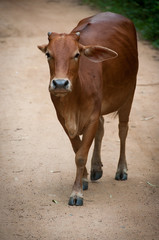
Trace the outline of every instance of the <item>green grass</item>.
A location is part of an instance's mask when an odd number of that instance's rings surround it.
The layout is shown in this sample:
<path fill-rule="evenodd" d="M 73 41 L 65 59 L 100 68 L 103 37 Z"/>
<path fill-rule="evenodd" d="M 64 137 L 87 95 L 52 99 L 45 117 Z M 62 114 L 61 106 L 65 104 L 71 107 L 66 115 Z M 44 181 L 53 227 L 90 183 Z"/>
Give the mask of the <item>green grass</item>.
<path fill-rule="evenodd" d="M 102 11 L 109 11 L 121 14 L 128 17 L 129 18 L 133 21 L 140 36 L 146 40 L 150 41 L 155 48 L 159 49 L 159 1 L 157 0 L 82 0 L 83 3 L 91 5 L 91 6 L 99 8 Z"/>

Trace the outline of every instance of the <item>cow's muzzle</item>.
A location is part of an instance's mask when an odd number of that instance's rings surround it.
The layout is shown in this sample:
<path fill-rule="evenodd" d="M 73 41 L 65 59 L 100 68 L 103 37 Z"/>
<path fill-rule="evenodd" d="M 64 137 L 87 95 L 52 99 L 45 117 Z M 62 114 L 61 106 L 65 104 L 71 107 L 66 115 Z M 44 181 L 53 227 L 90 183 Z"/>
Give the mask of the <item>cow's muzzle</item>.
<path fill-rule="evenodd" d="M 49 91 L 55 94 L 55 95 L 60 94 L 65 94 L 69 92 L 70 90 L 71 92 L 71 84 L 69 79 L 53 79 L 50 84 L 49 89 Z"/>

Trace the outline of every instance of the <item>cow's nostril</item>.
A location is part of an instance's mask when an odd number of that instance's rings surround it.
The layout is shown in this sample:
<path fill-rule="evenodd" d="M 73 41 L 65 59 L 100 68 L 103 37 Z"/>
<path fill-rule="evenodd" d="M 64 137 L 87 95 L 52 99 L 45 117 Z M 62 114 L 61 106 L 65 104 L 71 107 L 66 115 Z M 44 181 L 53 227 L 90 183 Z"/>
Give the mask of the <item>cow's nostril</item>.
<path fill-rule="evenodd" d="M 67 79 L 64 84 L 64 87 L 67 87 L 69 85 L 69 81 Z"/>
<path fill-rule="evenodd" d="M 53 82 L 54 89 L 55 88 L 56 88 L 58 84 L 57 84 L 56 80 L 51 81 Z"/>

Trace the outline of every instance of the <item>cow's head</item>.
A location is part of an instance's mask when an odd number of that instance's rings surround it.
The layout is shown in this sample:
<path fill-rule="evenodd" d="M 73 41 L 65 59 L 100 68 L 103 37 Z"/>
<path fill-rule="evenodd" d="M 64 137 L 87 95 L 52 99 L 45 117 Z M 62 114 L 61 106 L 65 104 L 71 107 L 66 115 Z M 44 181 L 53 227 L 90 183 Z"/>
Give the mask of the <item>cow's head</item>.
<path fill-rule="evenodd" d="M 37 46 L 43 52 L 44 52 L 47 57 L 49 65 L 50 71 L 50 78 L 49 91 L 57 96 L 64 96 L 68 93 L 72 91 L 73 87 L 73 81 L 77 78 L 78 74 L 78 68 L 80 56 L 83 54 L 91 61 L 96 62 L 101 62 L 111 58 L 115 58 L 117 55 L 117 53 L 110 49 L 103 47 L 94 45 L 84 46 L 79 43 L 80 32 L 69 34 L 64 34 L 50 33 L 49 31 L 48 35 L 49 43 L 45 45 Z"/>

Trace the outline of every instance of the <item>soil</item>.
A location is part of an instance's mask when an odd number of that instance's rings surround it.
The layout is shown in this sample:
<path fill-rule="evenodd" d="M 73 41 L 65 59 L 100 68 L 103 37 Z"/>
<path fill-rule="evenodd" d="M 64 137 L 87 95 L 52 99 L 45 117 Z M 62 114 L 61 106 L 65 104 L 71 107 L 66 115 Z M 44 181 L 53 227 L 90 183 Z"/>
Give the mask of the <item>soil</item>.
<path fill-rule="evenodd" d="M 119 154 L 118 120 L 111 115 L 105 117 L 105 134 L 102 147 L 102 158 L 104 174 L 98 182 L 89 182 L 89 190 L 84 193 L 84 207 L 74 207 L 68 206 L 68 201 L 75 175 L 74 154 L 69 141 L 58 121 L 48 93 L 49 71 L 45 56 L 38 50 L 36 46 L 47 42 L 47 31 L 64 32 L 70 32 L 82 18 L 95 14 L 97 10 L 81 5 L 78 1 L 40 0 L 0 0 L 0 79 L 1 83 L 0 92 L 0 124 L 1 149 L 0 160 L 0 177 L 1 181 L 0 190 L 0 240 L 93 240 L 99 239 L 104 240 L 159 240 L 159 127 L 159 54 L 147 42 L 138 41 L 140 66 L 138 77 L 138 83 L 130 119 L 129 130 L 127 141 L 128 181 L 119 182 L 114 180 Z M 87 165 L 90 172 L 91 148 Z"/>

